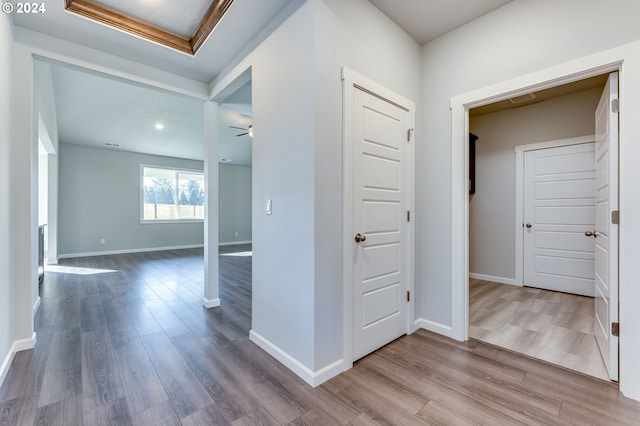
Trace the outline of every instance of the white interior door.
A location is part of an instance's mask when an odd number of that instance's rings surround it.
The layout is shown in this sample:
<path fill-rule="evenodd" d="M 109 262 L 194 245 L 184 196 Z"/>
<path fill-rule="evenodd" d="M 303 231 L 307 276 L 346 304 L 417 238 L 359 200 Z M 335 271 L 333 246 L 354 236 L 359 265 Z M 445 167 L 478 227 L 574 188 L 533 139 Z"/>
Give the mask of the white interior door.
<path fill-rule="evenodd" d="M 594 297 L 594 242 L 593 233 L 595 229 L 595 190 L 594 143 L 579 144 L 524 152 L 524 222 L 523 226 L 524 238 L 524 285 L 534 287 Z"/>
<path fill-rule="evenodd" d="M 356 87 L 354 91 L 354 185 L 353 228 L 357 234 L 353 238 L 354 257 L 353 280 L 354 295 L 353 318 L 353 361 L 360 358 L 406 333 L 408 305 L 407 296 L 406 246 L 407 230 L 406 208 L 407 200 L 406 177 L 407 127 L 408 111 Z"/>
<path fill-rule="evenodd" d="M 611 380 L 618 380 L 618 337 L 612 334 L 612 324 L 618 322 L 618 225 L 613 223 L 612 213 L 618 210 L 618 112 L 614 104 L 618 98 L 618 73 L 611 73 L 596 111 L 596 149 L 595 153 L 596 173 L 596 209 L 595 288 L 595 315 L 594 330 L 598 344 Z"/>

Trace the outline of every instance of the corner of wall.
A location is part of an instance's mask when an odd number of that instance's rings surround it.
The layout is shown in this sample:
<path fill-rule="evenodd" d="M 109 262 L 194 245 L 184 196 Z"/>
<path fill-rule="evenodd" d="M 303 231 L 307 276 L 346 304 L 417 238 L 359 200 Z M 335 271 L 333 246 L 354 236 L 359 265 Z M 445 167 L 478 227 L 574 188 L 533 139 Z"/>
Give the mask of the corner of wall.
<path fill-rule="evenodd" d="M 309 385 L 313 387 L 317 387 L 326 381 L 336 376 L 344 371 L 348 368 L 342 358 L 317 371 L 313 371 L 289 354 L 253 330 L 250 330 L 250 340 L 270 355 L 289 369 Z"/>
<path fill-rule="evenodd" d="M 12 301 L 11 276 L 12 252 L 10 242 L 10 202 L 9 198 L 12 184 L 10 177 L 10 158 L 12 134 L 12 128 L 11 111 L 13 107 L 12 62 L 12 55 L 13 45 L 11 20 L 7 14 L 0 17 L 0 91 L 1 95 L 0 100 L 0 362 L 0 386 L 1 386 L 11 361 L 11 309 Z"/>
<path fill-rule="evenodd" d="M 37 340 L 37 336 L 35 331 L 30 339 L 24 339 L 13 342 L 9 351 L 0 365 L 0 386 L 1 388 L 8 374 L 10 367 L 17 352 L 32 349 L 34 348 Z"/>
<path fill-rule="evenodd" d="M 421 318 L 419 318 L 414 321 L 415 329 L 424 329 L 453 339 L 457 339 L 454 335 L 452 327 L 432 321 Z"/>

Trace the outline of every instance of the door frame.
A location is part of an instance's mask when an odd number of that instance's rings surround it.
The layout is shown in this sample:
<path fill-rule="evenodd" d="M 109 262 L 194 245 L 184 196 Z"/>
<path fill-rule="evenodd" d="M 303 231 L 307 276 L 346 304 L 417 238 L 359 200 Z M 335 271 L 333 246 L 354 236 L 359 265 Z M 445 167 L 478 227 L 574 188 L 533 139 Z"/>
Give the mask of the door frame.
<path fill-rule="evenodd" d="M 561 147 L 595 142 L 595 135 L 588 135 L 578 137 L 547 141 L 523 145 L 519 145 L 515 147 L 516 161 L 516 191 L 515 198 L 516 202 L 515 213 L 515 234 L 516 238 L 515 245 L 516 254 L 515 259 L 515 285 L 520 286 L 524 286 L 524 236 L 522 231 L 524 222 L 524 157 L 525 152 L 553 148 L 557 148 Z"/>
<path fill-rule="evenodd" d="M 342 247 L 343 253 L 342 277 L 343 301 L 342 305 L 343 341 L 342 359 L 345 371 L 353 366 L 353 275 L 354 271 L 353 254 L 353 236 L 355 231 L 353 225 L 353 206 L 354 196 L 353 183 L 354 173 L 353 169 L 354 155 L 354 149 L 351 138 L 354 128 L 353 102 L 354 92 L 358 87 L 386 101 L 396 104 L 404 109 L 408 110 L 407 126 L 412 130 L 415 126 L 415 103 L 403 97 L 370 79 L 344 66 L 341 69 L 341 79 L 343 83 L 343 160 L 342 164 L 343 172 L 343 227 L 342 231 L 343 239 Z M 408 224 L 406 241 L 407 259 L 405 259 L 406 277 L 406 289 L 412 295 L 407 311 L 406 331 L 408 335 L 417 329 L 414 323 L 415 291 L 415 219 L 415 167 L 413 159 L 415 159 L 415 133 L 408 145 L 407 160 L 404 177 L 406 185 L 407 204 L 412 217 Z"/>
<path fill-rule="evenodd" d="M 469 337 L 469 211 L 468 188 L 468 158 L 469 110 L 478 107 L 515 97 L 592 77 L 618 71 L 620 77 L 619 81 L 620 87 L 624 84 L 623 60 L 614 50 L 591 56 L 529 74 L 451 98 L 450 105 L 452 116 L 451 130 L 452 134 L 452 173 L 451 186 L 452 196 L 451 215 L 452 219 L 451 236 L 451 280 L 452 284 L 451 311 L 451 337 L 460 341 L 467 341 Z M 619 143 L 623 144 L 621 133 Z"/>
<path fill-rule="evenodd" d="M 253 80 L 252 67 L 248 66 L 217 90 L 210 92 L 211 99 L 205 103 L 205 178 L 210 188 L 206 191 L 211 196 L 206 198 L 205 219 L 205 237 L 205 277 L 210 292 L 205 286 L 205 296 L 203 300 L 203 306 L 208 309 L 214 307 L 221 306 L 219 287 L 219 248 L 220 244 L 219 227 L 219 195 L 220 191 L 219 170 L 219 129 L 220 117 L 219 112 L 221 103 L 245 84 Z M 251 201 L 252 238 L 252 258 L 256 258 L 253 251 L 253 231 L 255 227 L 253 222 L 255 217 L 253 195 Z M 255 160 L 252 160 L 252 178 L 251 183 L 252 195 L 254 191 L 253 166 Z M 253 93 L 252 95 L 252 123 L 253 121 Z M 252 140 L 252 154 L 254 144 Z M 253 154 L 252 159 L 257 158 Z M 211 214 L 206 212 L 215 212 Z"/>

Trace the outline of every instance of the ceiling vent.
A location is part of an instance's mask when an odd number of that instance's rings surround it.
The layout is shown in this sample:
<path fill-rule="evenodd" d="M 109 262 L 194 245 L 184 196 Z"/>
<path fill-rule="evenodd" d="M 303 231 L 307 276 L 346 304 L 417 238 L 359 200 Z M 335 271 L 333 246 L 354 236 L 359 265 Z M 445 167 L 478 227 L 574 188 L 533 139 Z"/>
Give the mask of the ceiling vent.
<path fill-rule="evenodd" d="M 111 148 L 119 148 L 120 146 L 120 144 L 105 142 L 104 145 Z"/>
<path fill-rule="evenodd" d="M 530 102 L 536 99 L 536 97 L 535 93 L 530 93 L 524 95 L 512 98 L 509 98 L 508 101 L 513 105 L 519 105 L 525 103 Z"/>

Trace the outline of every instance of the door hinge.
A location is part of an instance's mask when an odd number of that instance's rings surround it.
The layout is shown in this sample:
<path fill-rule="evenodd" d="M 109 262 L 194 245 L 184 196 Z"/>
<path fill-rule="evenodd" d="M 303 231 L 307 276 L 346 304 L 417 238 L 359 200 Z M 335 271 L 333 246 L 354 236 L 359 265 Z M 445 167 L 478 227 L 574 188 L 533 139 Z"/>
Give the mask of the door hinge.
<path fill-rule="evenodd" d="M 619 224 L 620 216 L 619 211 L 617 210 L 611 212 L 611 223 L 614 224 L 618 225 Z"/>
<path fill-rule="evenodd" d="M 619 111 L 619 99 L 613 99 L 612 102 L 612 112 L 614 113 L 618 113 Z"/>
<path fill-rule="evenodd" d="M 407 222 L 410 222 L 410 212 L 408 209 L 406 213 Z"/>
<path fill-rule="evenodd" d="M 406 294 L 407 302 L 410 302 L 411 298 L 410 297 L 410 291 L 407 291 Z"/>
<path fill-rule="evenodd" d="M 616 337 L 619 337 L 619 324 L 618 322 L 614 322 L 611 326 L 611 334 Z"/>
<path fill-rule="evenodd" d="M 407 130 L 407 142 L 410 142 L 411 140 L 414 129 L 413 130 L 412 128 Z"/>

